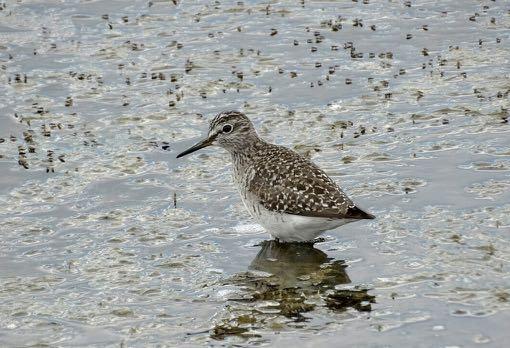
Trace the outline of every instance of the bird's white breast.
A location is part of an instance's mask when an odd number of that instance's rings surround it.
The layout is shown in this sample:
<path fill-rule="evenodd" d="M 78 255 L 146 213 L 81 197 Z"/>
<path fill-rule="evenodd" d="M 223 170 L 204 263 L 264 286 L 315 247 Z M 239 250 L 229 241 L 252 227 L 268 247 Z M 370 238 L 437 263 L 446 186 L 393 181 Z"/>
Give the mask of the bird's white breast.
<path fill-rule="evenodd" d="M 314 239 L 323 232 L 340 226 L 353 221 L 350 219 L 331 219 L 327 218 L 303 216 L 291 214 L 270 211 L 255 200 L 249 197 L 241 194 L 244 205 L 254 219 L 269 233 L 274 237 L 287 242 L 297 241 L 298 242 L 310 241 Z"/>

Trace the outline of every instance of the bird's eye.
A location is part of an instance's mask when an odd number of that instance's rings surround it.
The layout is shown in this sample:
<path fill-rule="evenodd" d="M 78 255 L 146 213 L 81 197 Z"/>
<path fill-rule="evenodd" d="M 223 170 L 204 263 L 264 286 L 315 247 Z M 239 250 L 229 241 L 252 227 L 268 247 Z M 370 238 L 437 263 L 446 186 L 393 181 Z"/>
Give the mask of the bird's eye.
<path fill-rule="evenodd" d="M 230 133 L 233 129 L 232 125 L 228 124 L 227 124 L 223 126 L 222 131 L 225 133 Z"/>

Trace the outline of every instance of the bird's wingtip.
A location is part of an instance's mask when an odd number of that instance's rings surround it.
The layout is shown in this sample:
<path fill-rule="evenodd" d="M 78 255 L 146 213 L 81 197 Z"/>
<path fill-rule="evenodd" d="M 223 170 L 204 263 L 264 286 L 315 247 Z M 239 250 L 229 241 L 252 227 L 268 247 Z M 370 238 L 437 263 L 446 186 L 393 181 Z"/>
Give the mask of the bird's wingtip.
<path fill-rule="evenodd" d="M 355 206 L 353 207 L 349 207 L 346 213 L 346 217 L 348 218 L 359 219 L 375 219 L 375 217 L 374 215 L 364 211 L 359 208 Z"/>

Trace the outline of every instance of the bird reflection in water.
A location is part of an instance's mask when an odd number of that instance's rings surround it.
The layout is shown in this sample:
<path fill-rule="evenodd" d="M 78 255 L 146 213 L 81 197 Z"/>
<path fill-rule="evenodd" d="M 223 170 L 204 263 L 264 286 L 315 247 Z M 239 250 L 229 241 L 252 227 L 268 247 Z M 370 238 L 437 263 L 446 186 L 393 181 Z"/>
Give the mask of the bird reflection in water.
<path fill-rule="evenodd" d="M 243 289 L 239 297 L 230 299 L 229 311 L 231 316 L 214 327 L 210 337 L 221 339 L 229 335 L 250 336 L 250 329 L 282 329 L 290 324 L 302 323 L 308 320 L 304 313 L 310 312 L 322 306 L 335 311 L 344 311 L 349 308 L 353 308 L 359 311 L 371 311 L 371 303 L 375 303 L 375 297 L 367 293 L 367 289 L 354 288 L 348 289 L 336 289 L 335 286 L 352 282 L 346 272 L 347 266 L 344 261 L 332 259 L 311 244 L 299 243 L 281 243 L 274 241 L 263 241 L 261 249 L 249 267 L 249 271 L 237 274 L 227 282 L 239 286 Z"/>

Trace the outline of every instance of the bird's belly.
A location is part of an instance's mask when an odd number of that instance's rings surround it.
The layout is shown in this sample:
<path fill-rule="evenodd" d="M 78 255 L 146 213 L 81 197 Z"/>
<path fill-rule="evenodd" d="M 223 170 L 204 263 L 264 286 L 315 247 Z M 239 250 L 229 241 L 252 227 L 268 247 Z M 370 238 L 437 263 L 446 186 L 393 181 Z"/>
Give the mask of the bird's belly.
<path fill-rule="evenodd" d="M 254 219 L 261 225 L 274 237 L 287 242 L 297 241 L 301 242 L 313 240 L 323 232 L 340 226 L 353 221 L 352 219 L 333 219 L 317 217 L 311 217 L 270 211 L 257 202 L 253 202 L 243 199 L 245 206 Z"/>

